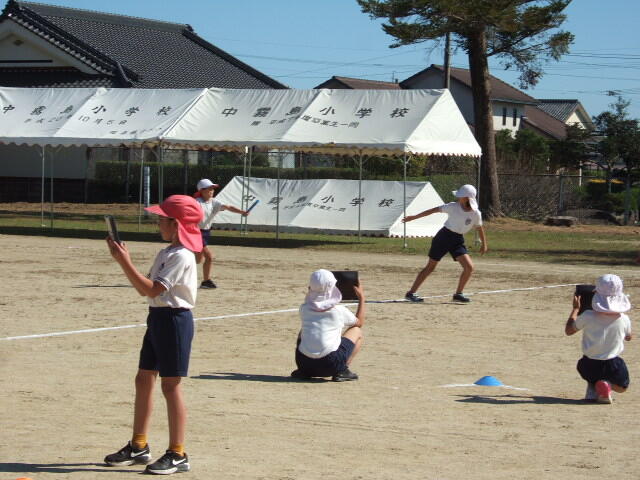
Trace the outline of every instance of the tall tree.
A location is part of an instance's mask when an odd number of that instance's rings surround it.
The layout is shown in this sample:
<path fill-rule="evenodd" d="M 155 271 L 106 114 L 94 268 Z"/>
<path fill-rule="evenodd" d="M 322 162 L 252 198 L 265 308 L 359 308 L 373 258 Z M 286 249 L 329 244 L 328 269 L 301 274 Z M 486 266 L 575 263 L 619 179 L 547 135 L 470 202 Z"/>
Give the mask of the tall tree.
<path fill-rule="evenodd" d="M 491 95 L 488 57 L 495 56 L 508 68 L 515 67 L 520 73 L 520 85 L 524 88 L 535 85 L 543 73 L 542 68 L 543 61 L 551 59 L 558 60 L 568 49 L 573 40 L 572 33 L 562 31 L 552 32 L 560 27 L 566 17 L 562 12 L 572 0 L 357 0 L 363 12 L 374 18 L 384 18 L 388 20 L 383 26 L 384 31 L 397 40 L 390 47 L 396 47 L 439 39 L 450 33 L 456 46 L 466 52 L 468 56 L 474 104 L 474 125 L 477 139 L 483 151 L 481 175 L 480 202 L 486 216 L 491 217 L 501 214 L 491 102 Z"/>

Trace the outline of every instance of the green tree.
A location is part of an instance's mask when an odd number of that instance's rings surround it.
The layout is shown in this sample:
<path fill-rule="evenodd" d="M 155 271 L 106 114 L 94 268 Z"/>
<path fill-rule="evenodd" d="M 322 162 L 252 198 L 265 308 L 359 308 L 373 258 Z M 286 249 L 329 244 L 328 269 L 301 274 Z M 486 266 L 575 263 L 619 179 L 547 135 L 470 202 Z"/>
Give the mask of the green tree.
<path fill-rule="evenodd" d="M 593 139 L 592 138 L 593 130 L 584 128 L 577 125 L 569 125 L 566 129 L 567 134 L 564 139 L 552 141 L 550 144 L 550 167 L 552 171 L 556 171 L 561 168 L 566 168 L 570 170 L 578 170 L 586 160 L 588 154 L 592 148 Z"/>
<path fill-rule="evenodd" d="M 601 113 L 593 119 L 597 131 L 602 136 L 596 148 L 599 155 L 594 161 L 599 167 L 605 170 L 609 194 L 611 190 L 611 181 L 613 170 L 620 163 L 625 175 L 626 186 L 625 213 L 625 223 L 628 219 L 630 196 L 630 188 L 632 172 L 640 166 L 640 129 L 639 120 L 630 118 L 628 113 L 629 101 L 617 96 L 616 102 L 610 105 L 611 110 Z"/>
<path fill-rule="evenodd" d="M 517 172 L 521 172 L 540 173 L 546 171 L 548 164 L 550 148 L 547 140 L 543 137 L 530 130 L 522 129 L 517 132 L 514 143 L 514 149 L 518 156 Z"/>
<path fill-rule="evenodd" d="M 384 18 L 388 20 L 383 26 L 384 31 L 397 40 L 390 47 L 396 47 L 439 39 L 450 33 L 455 45 L 467 53 L 472 84 L 474 107 L 474 126 L 477 139 L 483 151 L 481 175 L 481 205 L 487 218 L 501 214 L 493 122 L 490 98 L 491 94 L 488 58 L 495 55 L 507 68 L 515 67 L 520 73 L 520 83 L 523 88 L 535 85 L 542 75 L 542 64 L 544 60 L 553 59 L 558 60 L 568 49 L 573 40 L 573 34 L 563 31 L 551 32 L 561 26 L 566 17 L 562 12 L 572 0 L 357 0 L 363 12 L 374 18 Z"/>

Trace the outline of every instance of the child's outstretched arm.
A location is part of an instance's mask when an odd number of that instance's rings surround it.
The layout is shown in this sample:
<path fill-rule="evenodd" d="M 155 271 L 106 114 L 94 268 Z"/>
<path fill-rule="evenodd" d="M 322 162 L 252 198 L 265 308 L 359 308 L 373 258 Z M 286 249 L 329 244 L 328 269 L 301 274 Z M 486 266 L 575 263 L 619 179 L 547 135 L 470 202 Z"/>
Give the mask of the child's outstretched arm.
<path fill-rule="evenodd" d="M 440 212 L 440 208 L 438 207 L 434 207 L 434 208 L 426 210 L 415 215 L 410 215 L 403 218 L 402 221 L 404 223 L 408 222 L 436 213 Z"/>
<path fill-rule="evenodd" d="M 140 295 L 154 298 L 164 292 L 166 289 L 162 284 L 153 281 L 140 273 L 132 263 L 128 250 L 125 244 L 115 242 L 108 237 L 107 242 L 110 252 L 112 256 L 120 266 L 128 279 L 132 285 Z"/>
<path fill-rule="evenodd" d="M 575 294 L 573 301 L 573 307 L 570 315 L 566 323 L 565 328 L 565 334 L 569 336 L 574 334 L 579 331 L 576 325 L 576 321 L 580 307 L 580 297 Z"/>
<path fill-rule="evenodd" d="M 234 206 L 230 205 L 223 205 L 223 210 L 228 210 L 235 213 L 240 214 L 243 216 L 247 216 L 248 214 L 248 212 L 244 210 L 242 210 Z"/>

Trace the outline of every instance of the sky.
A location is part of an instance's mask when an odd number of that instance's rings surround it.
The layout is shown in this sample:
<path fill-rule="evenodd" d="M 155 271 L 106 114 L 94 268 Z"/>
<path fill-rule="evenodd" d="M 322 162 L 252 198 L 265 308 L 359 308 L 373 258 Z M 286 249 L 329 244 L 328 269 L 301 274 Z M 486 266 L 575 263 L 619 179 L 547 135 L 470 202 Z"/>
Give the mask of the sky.
<path fill-rule="evenodd" d="M 198 35 L 267 75 L 292 88 L 306 89 L 313 88 L 334 75 L 384 81 L 403 80 L 432 64 L 443 64 L 443 46 L 430 42 L 390 49 L 393 38 L 385 34 L 381 27 L 382 21 L 372 19 L 361 11 L 355 0 L 98 0 L 39 0 L 44 3 L 187 24 L 191 25 Z M 568 55 L 545 66 L 545 74 L 535 87 L 528 89 L 526 93 L 536 98 L 578 99 L 592 117 L 607 110 L 615 99 L 607 93 L 615 92 L 631 102 L 628 111 L 631 118 L 640 118 L 640 3 L 636 0 L 574 0 L 565 12 L 568 17 L 562 28 L 573 33 L 576 39 Z M 506 70 L 496 61 L 490 60 L 490 68 L 493 75 L 517 87 L 518 72 Z M 452 67 L 469 68 L 465 52 L 454 52 Z"/>

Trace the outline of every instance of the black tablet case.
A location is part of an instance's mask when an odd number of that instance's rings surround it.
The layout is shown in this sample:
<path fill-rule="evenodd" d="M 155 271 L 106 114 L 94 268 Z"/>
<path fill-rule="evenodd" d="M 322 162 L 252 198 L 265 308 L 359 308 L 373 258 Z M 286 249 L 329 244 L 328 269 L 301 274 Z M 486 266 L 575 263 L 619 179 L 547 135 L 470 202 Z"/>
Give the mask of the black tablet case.
<path fill-rule="evenodd" d="M 358 271 L 332 271 L 337 281 L 336 286 L 340 291 L 342 295 L 342 300 L 357 300 L 357 296 L 354 289 L 354 285 L 358 285 Z"/>
<path fill-rule="evenodd" d="M 592 301 L 595 291 L 595 285 L 584 284 L 576 285 L 575 295 L 580 297 L 580 307 L 579 314 L 583 313 L 586 310 L 592 310 Z"/>

